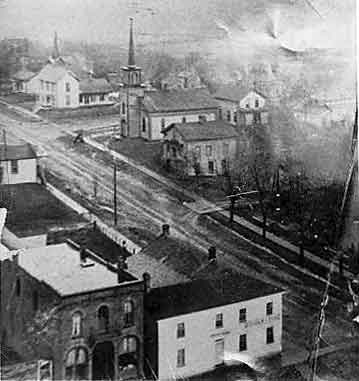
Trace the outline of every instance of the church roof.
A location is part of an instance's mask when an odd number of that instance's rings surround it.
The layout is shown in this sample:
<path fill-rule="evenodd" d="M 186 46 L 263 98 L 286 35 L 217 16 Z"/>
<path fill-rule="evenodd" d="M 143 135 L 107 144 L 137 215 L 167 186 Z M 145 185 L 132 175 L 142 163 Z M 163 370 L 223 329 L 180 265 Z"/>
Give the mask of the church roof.
<path fill-rule="evenodd" d="M 29 143 L 24 143 L 26 144 L 16 145 L 4 145 L 0 145 L 0 161 L 15 160 L 22 160 L 35 158 L 38 156 L 37 155 L 32 147 Z"/>
<path fill-rule="evenodd" d="M 35 73 L 31 71 L 25 70 L 27 69 L 22 69 L 14 74 L 12 78 L 16 80 L 19 80 L 26 81 L 32 78 L 36 73 Z"/>
<path fill-rule="evenodd" d="M 193 110 L 210 109 L 219 108 L 216 100 L 212 98 L 208 91 L 203 89 L 188 89 L 186 90 L 177 90 L 165 91 L 149 92 L 145 94 L 143 105 L 146 111 L 151 113 Z"/>

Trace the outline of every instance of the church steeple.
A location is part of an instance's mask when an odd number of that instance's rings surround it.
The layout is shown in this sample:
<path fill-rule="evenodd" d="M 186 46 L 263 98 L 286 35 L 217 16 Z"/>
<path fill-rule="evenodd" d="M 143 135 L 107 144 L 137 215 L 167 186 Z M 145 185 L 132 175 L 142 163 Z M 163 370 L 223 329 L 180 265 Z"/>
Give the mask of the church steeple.
<path fill-rule="evenodd" d="M 123 75 L 123 84 L 128 87 L 141 87 L 142 83 L 142 76 L 140 67 L 136 66 L 135 59 L 135 52 L 133 32 L 133 20 L 134 19 L 130 18 L 129 44 L 128 59 L 127 66 L 122 67 Z"/>
<path fill-rule="evenodd" d="M 130 26 L 129 43 L 128 62 L 128 66 L 131 67 L 135 67 L 135 55 L 133 33 L 133 20 L 134 19 L 130 18 Z"/>
<path fill-rule="evenodd" d="M 55 30 L 54 37 L 54 42 L 53 47 L 52 58 L 55 60 L 59 58 L 60 56 L 60 54 L 58 44 L 58 38 L 57 33 Z"/>

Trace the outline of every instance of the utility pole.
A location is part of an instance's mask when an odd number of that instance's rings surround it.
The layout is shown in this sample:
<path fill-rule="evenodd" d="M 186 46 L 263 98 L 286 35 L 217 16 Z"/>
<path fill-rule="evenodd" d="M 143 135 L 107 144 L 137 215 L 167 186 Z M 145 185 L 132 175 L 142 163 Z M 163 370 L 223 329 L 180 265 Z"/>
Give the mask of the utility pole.
<path fill-rule="evenodd" d="M 113 196 L 114 214 L 114 225 L 117 226 L 117 165 L 116 161 L 114 161 L 114 165 L 113 170 L 114 168 L 113 177 Z"/>

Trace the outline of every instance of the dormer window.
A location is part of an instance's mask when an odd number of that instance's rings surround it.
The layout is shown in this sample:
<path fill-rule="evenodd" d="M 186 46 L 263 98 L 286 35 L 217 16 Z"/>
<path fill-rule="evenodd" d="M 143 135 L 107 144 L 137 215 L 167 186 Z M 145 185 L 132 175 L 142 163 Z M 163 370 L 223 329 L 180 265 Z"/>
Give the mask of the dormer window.
<path fill-rule="evenodd" d="M 72 316 L 72 337 L 77 337 L 81 335 L 82 333 L 82 316 L 81 312 L 75 312 Z"/>

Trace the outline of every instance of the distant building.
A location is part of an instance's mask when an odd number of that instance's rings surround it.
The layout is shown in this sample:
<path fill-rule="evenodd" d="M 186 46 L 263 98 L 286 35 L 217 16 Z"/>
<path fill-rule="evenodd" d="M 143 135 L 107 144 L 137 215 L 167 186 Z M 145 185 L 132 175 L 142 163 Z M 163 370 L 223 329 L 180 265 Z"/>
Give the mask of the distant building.
<path fill-rule="evenodd" d="M 218 109 L 217 102 L 212 98 L 207 90 L 201 89 L 192 89 L 188 90 L 182 90 L 146 92 L 141 103 L 141 112 L 142 118 L 141 123 L 140 136 L 149 140 L 159 140 L 163 138 L 162 132 L 170 125 L 174 123 L 192 123 L 201 120 L 213 121 L 217 119 L 218 115 Z"/>
<path fill-rule="evenodd" d="M 249 279 L 241 274 L 234 277 L 230 276 L 219 279 L 202 279 L 166 287 L 152 288 L 147 285 L 147 293 L 145 297 L 145 353 L 149 360 L 148 377 L 156 377 L 161 380 L 181 379 L 213 370 L 218 366 L 237 358 L 239 363 L 242 355 L 253 360 L 261 357 L 270 356 L 280 353 L 282 349 L 282 297 L 283 291 L 257 280 Z"/>
<path fill-rule="evenodd" d="M 266 105 L 267 100 L 265 96 L 252 88 L 238 84 L 234 86 L 226 86 L 219 89 L 217 91 L 213 96 L 218 101 L 220 110 L 220 118 L 234 125 L 243 126 L 252 126 L 258 124 L 267 124 L 269 115 Z"/>
<path fill-rule="evenodd" d="M 1 330 L 2 343 L 16 351 L 25 361 L 37 358 L 52 360 L 54 379 L 59 380 L 139 379 L 142 375 L 143 359 L 143 308 L 144 282 L 125 271 L 123 258 L 120 250 L 117 266 L 105 261 L 92 252 L 70 241 L 65 243 L 11 252 L 1 259 L 1 305 L 2 309 Z"/>
<path fill-rule="evenodd" d="M 80 57 L 60 56 L 58 45 L 57 36 L 55 33 L 54 46 L 52 55 L 47 62 L 37 74 L 30 75 L 30 72 L 23 70 L 17 73 L 13 77 L 13 90 L 18 91 L 35 94 L 37 99 L 36 104 L 36 108 L 56 108 L 60 109 L 73 108 L 77 108 L 83 106 L 97 106 L 113 104 L 109 96 L 112 91 L 110 83 L 104 78 L 93 78 L 92 65 L 87 63 Z"/>
<path fill-rule="evenodd" d="M 231 166 L 236 158 L 237 152 L 237 144 L 238 134 L 234 126 L 227 122 L 221 121 L 203 121 L 198 122 L 186 123 L 173 123 L 164 130 L 163 153 L 163 159 L 167 166 L 182 171 L 186 174 L 192 176 L 197 174 L 211 176 L 225 173 L 227 169 Z"/>
<path fill-rule="evenodd" d="M 37 74 L 29 70 L 23 69 L 13 75 L 11 79 L 12 83 L 12 88 L 13 92 L 31 93 L 31 82 L 32 78 Z"/>
<path fill-rule="evenodd" d="M 161 80 L 161 90 L 174 90 L 200 88 L 205 88 L 206 86 L 202 83 L 200 78 L 193 67 L 191 69 L 182 71 L 177 73 L 171 73 L 165 78 Z"/>
<path fill-rule="evenodd" d="M 11 184 L 32 183 L 36 183 L 38 179 L 38 160 L 39 158 L 33 147 L 29 143 L 13 145 L 0 145 L 0 184 Z"/>

